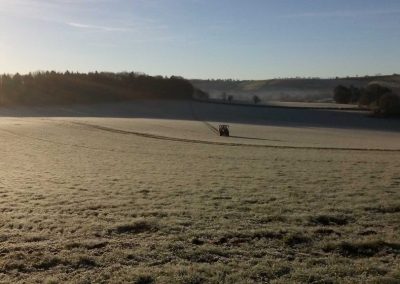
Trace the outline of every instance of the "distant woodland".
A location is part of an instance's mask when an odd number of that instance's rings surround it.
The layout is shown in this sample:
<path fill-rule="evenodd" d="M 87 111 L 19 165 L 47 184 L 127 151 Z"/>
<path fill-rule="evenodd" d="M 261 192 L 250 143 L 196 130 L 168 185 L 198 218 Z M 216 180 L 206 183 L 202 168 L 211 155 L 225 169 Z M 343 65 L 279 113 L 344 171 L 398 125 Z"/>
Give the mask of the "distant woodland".
<path fill-rule="evenodd" d="M 337 86 L 334 90 L 334 94 L 333 98 L 336 103 L 345 104 L 357 104 L 361 107 L 370 108 L 375 116 L 380 116 L 384 117 L 389 116 L 400 116 L 400 97 L 398 93 L 384 84 L 372 83 L 364 88 L 359 88 L 352 86 L 348 87 L 341 85 Z"/>
<path fill-rule="evenodd" d="M 0 105 L 37 105 L 60 104 L 76 104 L 89 103 L 112 102 L 137 99 L 191 99 L 194 89 L 190 82 L 180 77 L 154 77 L 139 73 L 107 73 L 103 72 L 85 73 L 64 72 L 66 73 L 50 72 L 37 72 L 24 75 L 17 74 L 13 75 L 0 75 Z"/>
<path fill-rule="evenodd" d="M 400 75 L 395 74 L 391 75 L 384 75 L 357 77 L 333 78 L 282 78 L 267 80 L 191 80 L 191 83 L 197 88 L 202 90 L 208 94 L 211 99 L 223 99 L 232 95 L 234 102 L 235 100 L 252 102 L 255 95 L 262 101 L 277 101 L 300 102 L 332 102 L 333 92 L 336 86 L 341 85 L 347 87 L 353 86 L 357 88 L 365 88 L 370 84 L 374 82 L 384 85 L 388 84 L 392 90 L 400 89 Z"/>

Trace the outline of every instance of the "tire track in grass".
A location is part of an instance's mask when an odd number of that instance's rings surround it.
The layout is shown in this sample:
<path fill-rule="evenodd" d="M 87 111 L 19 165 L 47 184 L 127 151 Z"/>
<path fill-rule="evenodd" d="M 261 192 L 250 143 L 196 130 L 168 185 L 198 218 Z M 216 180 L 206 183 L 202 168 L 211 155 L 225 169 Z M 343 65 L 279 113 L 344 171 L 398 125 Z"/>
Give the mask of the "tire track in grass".
<path fill-rule="evenodd" d="M 198 144 L 222 146 L 239 147 L 265 148 L 280 149 L 318 150 L 343 151 L 373 152 L 387 152 L 400 153 L 400 149 L 365 148 L 343 147 L 326 147 L 304 146 L 278 145 L 268 145 L 227 142 L 210 141 L 179 138 L 172 137 L 153 134 L 140 132 L 122 130 L 98 125 L 74 121 L 47 119 L 40 119 L 43 121 L 59 122 L 88 127 L 104 131 L 126 135 L 133 135 L 146 138 L 153 139 L 187 143 Z M 129 153 L 129 151 L 125 151 L 101 148 L 94 147 L 76 144 L 72 144 L 55 141 L 48 139 L 21 134 L 7 129 L 0 129 L 2 131 L 17 136 L 36 140 L 54 144 L 88 149 L 101 151 L 114 152 Z M 212 126 L 213 129 L 216 129 Z"/>
<path fill-rule="evenodd" d="M 218 135 L 219 135 L 219 131 L 217 128 L 207 121 L 200 119 L 195 110 L 193 106 L 193 102 L 191 100 L 190 105 L 192 115 L 193 119 L 198 121 L 201 122 L 213 132 Z M 278 142 L 283 142 L 285 141 L 274 139 L 269 139 L 263 138 L 251 137 L 239 136 L 231 135 L 228 137 L 235 138 L 251 140 L 267 141 Z"/>
<path fill-rule="evenodd" d="M 190 107 L 192 116 L 194 120 L 201 122 L 214 133 L 219 135 L 219 130 L 210 123 L 199 118 L 195 111 L 193 106 L 193 102 L 191 100 L 190 102 Z"/>
<path fill-rule="evenodd" d="M 43 138 L 33 136 L 19 133 L 6 129 L 4 129 L 0 128 L 0 131 L 23 139 L 28 139 L 57 145 L 61 146 L 65 146 L 77 148 L 81 148 L 89 150 L 102 151 L 106 152 L 121 153 L 134 153 L 127 151 L 110 149 L 95 147 L 87 146 L 78 144 L 68 143 L 61 142 Z"/>
<path fill-rule="evenodd" d="M 69 122 L 74 124 L 104 131 L 121 134 L 128 135 L 133 135 L 141 137 L 153 139 L 196 144 L 213 145 L 220 146 L 243 147 L 262 148 L 285 149 L 315 150 L 347 151 L 354 151 L 377 152 L 400 152 L 400 149 L 392 149 L 370 148 L 361 148 L 329 147 L 300 146 L 280 145 L 271 145 L 249 144 L 229 142 L 225 142 L 211 141 L 180 138 L 159 135 L 140 132 L 117 129 L 103 126 L 80 122 Z"/>

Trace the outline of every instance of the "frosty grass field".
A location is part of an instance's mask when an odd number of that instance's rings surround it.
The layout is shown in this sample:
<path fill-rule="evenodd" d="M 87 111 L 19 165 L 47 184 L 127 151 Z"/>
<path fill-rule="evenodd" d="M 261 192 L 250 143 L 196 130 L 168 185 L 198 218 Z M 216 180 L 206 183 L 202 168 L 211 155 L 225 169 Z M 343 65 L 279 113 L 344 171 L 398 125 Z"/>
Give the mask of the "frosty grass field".
<path fill-rule="evenodd" d="M 13 282 L 136 283 L 352 283 L 356 282 L 400 283 L 400 121 L 375 119 L 354 111 L 274 109 L 184 102 L 144 101 L 109 105 L 41 108 L 6 108 L 0 110 L 0 281 L 7 283 Z M 232 137 L 220 137 L 214 132 L 219 123 L 230 124 Z"/>

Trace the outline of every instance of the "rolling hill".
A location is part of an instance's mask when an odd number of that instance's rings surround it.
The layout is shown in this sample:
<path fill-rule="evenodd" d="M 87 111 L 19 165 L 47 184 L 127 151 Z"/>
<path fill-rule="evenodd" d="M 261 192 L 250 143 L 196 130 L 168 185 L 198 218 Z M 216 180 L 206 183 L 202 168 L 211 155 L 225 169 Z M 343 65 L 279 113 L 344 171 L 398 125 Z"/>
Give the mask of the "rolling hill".
<path fill-rule="evenodd" d="M 308 79 L 301 78 L 285 79 L 257 80 L 247 80 L 243 81 L 233 80 L 191 80 L 191 83 L 197 88 L 208 93 L 211 98 L 220 98 L 224 94 L 233 96 L 235 100 L 250 100 L 255 94 L 264 101 L 295 101 L 318 102 L 327 102 L 332 100 L 333 93 L 333 89 L 338 85 L 361 87 L 366 87 L 369 83 L 376 82 L 386 85 L 397 92 L 400 90 L 400 75 L 394 73 L 393 75 L 383 76 L 353 77 L 329 79 L 312 78 Z"/>

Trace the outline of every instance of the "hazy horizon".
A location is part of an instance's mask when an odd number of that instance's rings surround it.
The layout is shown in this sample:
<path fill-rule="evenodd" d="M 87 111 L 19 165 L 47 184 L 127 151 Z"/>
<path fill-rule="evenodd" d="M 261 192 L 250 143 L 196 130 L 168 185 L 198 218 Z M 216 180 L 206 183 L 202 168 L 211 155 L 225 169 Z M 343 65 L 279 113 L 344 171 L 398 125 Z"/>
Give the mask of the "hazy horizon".
<path fill-rule="evenodd" d="M 21 72 L 18 71 L 14 72 L 6 72 L 0 73 L 0 75 L 9 75 L 14 76 L 15 74 L 24 75 L 39 73 L 51 72 L 62 73 L 71 72 L 75 73 L 88 74 L 97 72 L 100 73 L 112 73 L 116 74 L 133 73 L 142 74 L 150 76 L 155 76 L 175 77 L 173 76 L 181 77 L 190 81 L 200 80 L 201 81 L 205 81 L 209 80 L 214 81 L 219 81 L 217 80 L 226 81 L 230 80 L 237 81 L 257 81 L 280 80 L 330 80 L 352 78 L 382 77 L 399 76 L 399 73 L 386 74 L 376 73 L 378 74 L 348 75 L 327 77 L 317 76 L 306 76 L 284 77 L 259 78 L 255 79 L 247 78 L 228 78 L 216 77 L 192 78 L 183 76 L 179 74 L 163 74 L 165 75 L 155 73 L 151 74 L 137 70 L 112 71 L 102 70 L 86 70 L 88 71 L 71 70 L 67 69 L 63 70 L 44 69 L 40 70 Z"/>
<path fill-rule="evenodd" d="M 220 79 L 261 80 L 277 78 L 314 77 L 326 78 L 399 73 L 400 60 L 398 48 L 400 44 L 400 2 L 392 0 L 362 0 L 328 2 L 324 1 L 266 1 L 256 0 L 244 2 L 240 1 L 170 0 L 166 1 L 88 0 L 1 0 L 0 5 L 0 73 L 25 73 L 43 70 L 91 72 L 90 71 L 108 71 L 112 72 L 133 71 L 165 76 L 176 75 L 191 79 Z"/>

